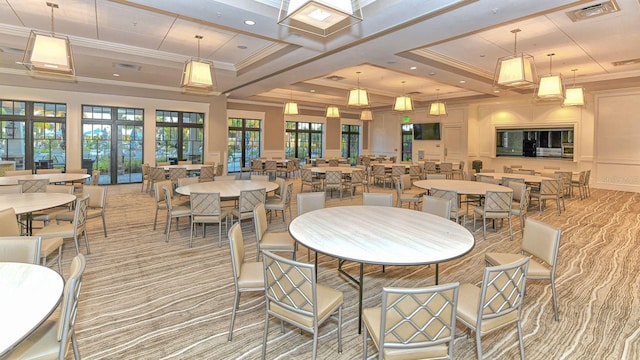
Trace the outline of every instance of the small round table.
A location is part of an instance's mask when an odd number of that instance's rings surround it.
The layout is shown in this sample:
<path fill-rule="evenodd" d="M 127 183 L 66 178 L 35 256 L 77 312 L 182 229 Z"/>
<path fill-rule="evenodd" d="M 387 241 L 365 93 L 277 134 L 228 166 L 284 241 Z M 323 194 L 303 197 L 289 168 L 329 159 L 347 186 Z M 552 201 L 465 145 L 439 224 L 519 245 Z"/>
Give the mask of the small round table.
<path fill-rule="evenodd" d="M 91 176 L 87 174 L 75 173 L 53 173 L 51 174 L 40 174 L 24 175 L 8 176 L 0 177 L 0 186 L 9 185 L 18 185 L 18 180 L 31 180 L 44 179 L 48 178 L 50 183 L 68 182 L 86 179 Z"/>
<path fill-rule="evenodd" d="M 240 191 L 255 190 L 265 188 L 267 193 L 275 190 L 279 187 L 277 183 L 267 181 L 245 180 L 232 180 L 230 181 L 220 181 L 206 182 L 182 186 L 177 188 L 176 192 L 183 195 L 190 195 L 191 192 L 207 192 L 220 193 L 220 197 L 223 199 L 234 199 L 239 197 Z"/>
<path fill-rule="evenodd" d="M 0 357 L 17 345 L 42 324 L 56 308 L 61 299 L 64 286 L 64 280 L 56 271 L 44 266 L 22 263 L 0 262 L 0 293 L 2 297 L 0 311 Z"/>

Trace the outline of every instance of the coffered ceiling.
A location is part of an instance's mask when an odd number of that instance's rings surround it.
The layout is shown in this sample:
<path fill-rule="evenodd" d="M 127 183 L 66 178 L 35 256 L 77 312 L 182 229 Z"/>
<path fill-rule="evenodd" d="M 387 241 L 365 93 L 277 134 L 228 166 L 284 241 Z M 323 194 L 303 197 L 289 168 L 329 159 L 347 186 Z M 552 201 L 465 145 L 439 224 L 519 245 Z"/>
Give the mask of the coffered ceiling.
<path fill-rule="evenodd" d="M 396 96 L 409 92 L 419 106 L 441 96 L 451 103 L 512 95 L 509 91 L 494 92 L 492 80 L 497 59 L 513 53 L 514 39 L 510 29 L 519 28 L 517 49 L 534 56 L 539 74 L 549 73 L 548 53 L 554 53 L 552 72 L 562 72 L 570 86 L 573 81 L 572 69 L 576 69 L 576 83 L 591 91 L 640 85 L 640 5 L 638 0 L 616 0 L 618 12 L 602 15 L 602 1 L 434 0 L 362 0 L 364 21 L 327 38 L 305 34 L 277 24 L 279 0 L 52 0 L 60 6 L 55 12 L 55 32 L 70 36 L 76 65 L 76 84 L 95 84 L 165 92 L 167 97 L 179 99 L 185 96 L 179 86 L 184 61 L 197 55 L 196 34 L 202 35 L 201 57 L 214 61 L 218 93 L 225 93 L 231 99 L 282 104 L 289 97 L 308 107 L 323 107 L 329 104 L 345 105 L 348 90 L 358 83 L 369 91 L 373 108 L 389 107 Z M 0 82 L 36 87 L 20 61 L 30 29 L 51 30 L 50 9 L 43 0 L 0 0 Z M 577 10 L 586 19 L 574 22 L 568 14 Z M 255 21 L 255 25 L 246 25 L 245 20 Z"/>

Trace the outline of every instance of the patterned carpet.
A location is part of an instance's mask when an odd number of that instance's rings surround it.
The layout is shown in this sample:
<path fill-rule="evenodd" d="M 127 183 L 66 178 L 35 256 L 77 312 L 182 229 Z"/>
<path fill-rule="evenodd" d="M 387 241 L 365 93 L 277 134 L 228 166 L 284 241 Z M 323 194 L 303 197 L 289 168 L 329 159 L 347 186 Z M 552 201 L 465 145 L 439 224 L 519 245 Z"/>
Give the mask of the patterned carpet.
<path fill-rule="evenodd" d="M 151 195 L 140 192 L 140 184 L 109 187 L 107 210 L 108 238 L 103 237 L 100 220 L 90 221 L 89 232 L 92 252 L 89 256 L 82 289 L 76 330 L 81 354 L 85 359 L 254 359 L 260 358 L 264 325 L 264 300 L 259 294 L 244 294 L 241 299 L 232 343 L 226 340 L 233 297 L 230 257 L 225 234 L 222 248 L 217 246 L 217 228 L 210 227 L 205 238 L 194 239 L 194 248 L 188 248 L 189 232 L 186 219 L 181 219 L 179 230 L 173 227 L 169 244 L 163 240 L 164 213 L 160 214 L 158 230 L 153 230 L 154 201 Z M 566 200 L 567 211 L 558 216 L 552 203 L 541 215 L 536 209 L 529 215 L 563 229 L 557 280 L 560 321 L 554 322 L 549 282 L 529 281 L 523 311 L 523 328 L 526 358 L 534 359 L 640 359 L 640 253 L 638 245 L 640 226 L 640 194 L 593 189 L 591 198 Z M 319 283 L 334 286 L 345 293 L 343 341 L 343 352 L 338 354 L 335 322 L 330 321 L 320 328 L 318 359 L 362 359 L 362 336 L 357 333 L 357 289 L 337 273 L 335 259 L 320 255 Z M 468 255 L 440 266 L 440 283 L 457 281 L 479 284 L 484 266 L 484 253 L 489 251 L 518 252 L 521 236 L 518 219 L 514 218 L 514 241 L 508 241 L 508 229 L 489 231 L 485 240 L 480 230 L 474 233 L 478 244 Z M 379 266 L 365 266 L 365 306 L 379 306 L 382 286 L 429 286 L 434 282 L 434 267 L 388 267 L 383 274 Z M 288 326 L 284 334 L 272 319 L 266 358 L 273 359 L 311 358 L 311 336 Z M 484 358 L 489 359 L 513 359 L 519 357 L 516 330 L 515 325 L 483 337 Z M 463 336 L 455 341 L 454 356 L 461 359 L 475 359 L 475 340 Z M 253 225 L 247 222 L 244 229 L 247 257 L 252 260 L 256 253 Z M 328 207 L 362 203 L 359 195 L 350 200 L 335 198 L 328 201 Z M 71 242 L 66 242 L 63 264 L 68 265 L 75 252 Z M 273 230 L 285 230 L 279 216 L 272 223 Z M 298 260 L 307 260 L 307 251 L 299 250 Z M 355 273 L 356 264 L 346 267 Z M 301 187 L 296 179 L 294 193 Z M 391 191 L 375 187 L 372 191 Z"/>

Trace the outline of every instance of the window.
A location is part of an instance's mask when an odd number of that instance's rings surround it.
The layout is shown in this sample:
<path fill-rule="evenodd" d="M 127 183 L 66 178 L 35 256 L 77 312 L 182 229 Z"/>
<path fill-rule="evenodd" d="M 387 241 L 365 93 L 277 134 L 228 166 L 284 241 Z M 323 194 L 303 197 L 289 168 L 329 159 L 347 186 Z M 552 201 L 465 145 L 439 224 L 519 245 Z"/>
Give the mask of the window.
<path fill-rule="evenodd" d="M 355 160 L 359 155 L 360 126 L 356 125 L 342 125 L 342 130 L 341 153 L 342 157 L 346 159 L 351 159 L 351 163 L 355 165 Z"/>
<path fill-rule="evenodd" d="M 314 158 L 317 157 L 322 157 L 323 152 L 322 149 L 323 145 L 322 141 L 323 135 L 323 124 L 319 123 L 293 122 L 286 122 L 285 154 L 287 158 L 298 158 L 302 159 L 306 157 Z"/>
<path fill-rule="evenodd" d="M 228 157 L 227 161 L 228 167 L 228 172 L 236 172 L 240 171 L 242 167 L 250 167 L 250 159 L 260 157 L 261 151 L 261 121 L 256 119 L 228 118 Z"/>
<path fill-rule="evenodd" d="M 412 161 L 412 155 L 413 125 L 411 124 L 401 124 L 401 137 L 402 157 L 401 161 Z"/>
<path fill-rule="evenodd" d="M 12 161 L 16 161 L 16 169 L 25 169 L 25 165 L 24 161 L 25 157 L 26 129 L 26 102 L 5 100 L 1 102 L 0 117 L 0 159 Z"/>
<path fill-rule="evenodd" d="M 172 111 L 156 110 L 156 162 L 167 162 L 176 163 L 180 160 L 185 160 L 192 161 L 194 164 L 203 162 L 203 155 L 204 133 L 203 129 L 204 117 L 204 113 L 199 113 Z"/>
<path fill-rule="evenodd" d="M 99 184 L 110 184 L 138 182 L 142 181 L 143 145 L 144 123 L 144 113 L 143 109 L 82 105 L 82 167 L 89 171 L 94 170 L 100 170 Z"/>

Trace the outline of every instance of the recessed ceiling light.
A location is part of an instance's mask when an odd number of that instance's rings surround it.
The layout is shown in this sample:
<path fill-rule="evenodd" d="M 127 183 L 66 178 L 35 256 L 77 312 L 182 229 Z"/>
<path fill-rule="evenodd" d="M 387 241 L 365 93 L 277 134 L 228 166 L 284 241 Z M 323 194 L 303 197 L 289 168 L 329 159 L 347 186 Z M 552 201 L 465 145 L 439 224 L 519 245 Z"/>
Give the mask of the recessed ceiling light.
<path fill-rule="evenodd" d="M 496 93 L 500 93 L 500 90 L 495 90 L 492 92 Z"/>
<path fill-rule="evenodd" d="M 412 66 L 411 68 L 410 66 L 410 70 L 415 70 L 418 68 L 416 66 Z"/>
<path fill-rule="evenodd" d="M 436 72 L 430 72 L 429 75 L 432 76 L 436 75 Z"/>
<path fill-rule="evenodd" d="M 311 89 L 310 91 L 311 93 L 315 93 L 317 91 L 315 89 Z"/>
<path fill-rule="evenodd" d="M 248 47 L 244 45 L 240 45 L 236 47 L 239 49 L 240 49 L 244 50 L 248 48 Z"/>
<path fill-rule="evenodd" d="M 121 76 L 117 73 L 116 73 L 111 74 L 115 77 L 118 77 Z"/>
<path fill-rule="evenodd" d="M 251 20 L 246 20 L 243 22 L 247 25 L 252 26 L 256 24 L 255 21 Z"/>
<path fill-rule="evenodd" d="M 459 82 L 460 84 L 464 84 L 467 82 L 464 80 L 460 80 Z"/>

